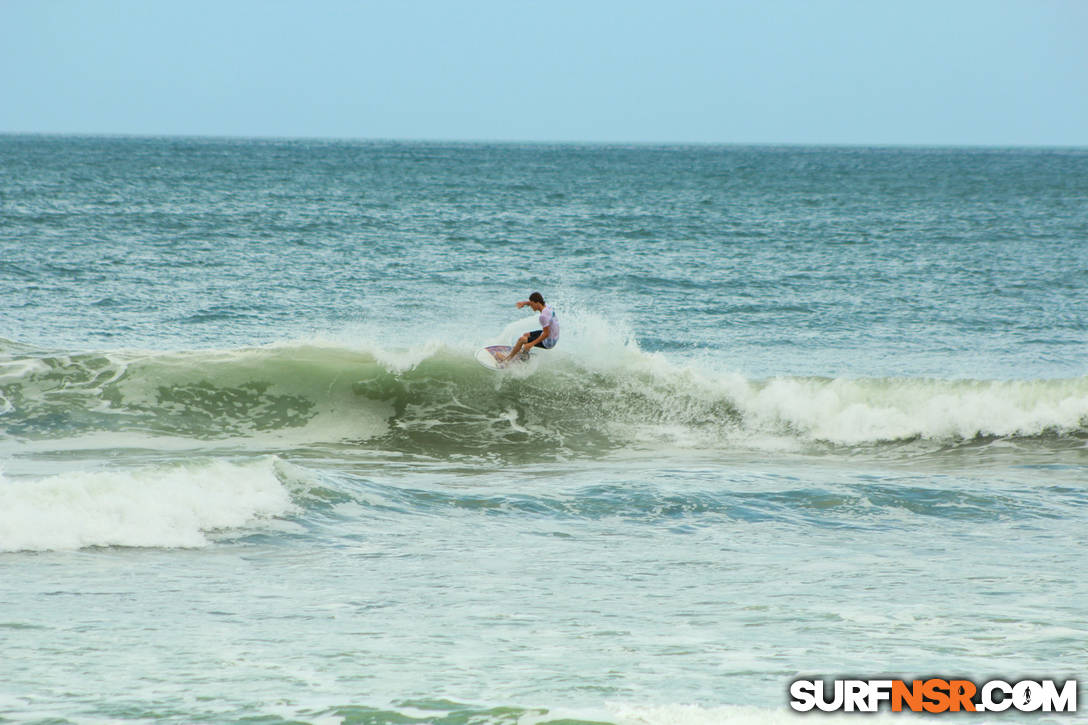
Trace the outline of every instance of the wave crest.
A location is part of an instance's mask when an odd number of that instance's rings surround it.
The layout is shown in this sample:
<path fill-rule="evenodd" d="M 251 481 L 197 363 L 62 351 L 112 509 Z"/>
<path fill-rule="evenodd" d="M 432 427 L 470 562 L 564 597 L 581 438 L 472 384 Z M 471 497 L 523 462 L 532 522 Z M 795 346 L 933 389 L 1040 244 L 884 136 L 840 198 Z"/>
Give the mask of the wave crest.
<path fill-rule="evenodd" d="M 424 455 L 541 456 L 606 452 L 630 446 L 676 446 L 685 448 L 867 446 L 923 440 L 946 445 L 995 438 L 1030 439 L 1062 447 L 1082 447 L 1088 439 L 1088 377 L 1063 380 L 989 381 L 892 378 L 848 379 L 781 377 L 762 381 L 680 365 L 629 346 L 607 356 L 576 356 L 558 351 L 539 354 L 539 364 L 530 372 L 494 373 L 476 365 L 470 351 L 434 344 L 394 351 L 301 344 L 230 350 L 148 354 L 12 355 L 0 364 L 0 418 L 7 441 L 71 440 L 101 432 L 204 442 L 230 440 L 249 446 L 344 442 Z"/>

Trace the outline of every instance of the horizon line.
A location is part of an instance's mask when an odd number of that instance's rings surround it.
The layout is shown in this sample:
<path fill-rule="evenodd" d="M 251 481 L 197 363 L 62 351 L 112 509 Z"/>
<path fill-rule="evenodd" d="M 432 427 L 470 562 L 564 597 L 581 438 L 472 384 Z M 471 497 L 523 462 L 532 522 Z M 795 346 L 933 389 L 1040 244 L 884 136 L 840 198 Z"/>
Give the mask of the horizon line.
<path fill-rule="evenodd" d="M 337 143 L 487 145 L 533 146 L 592 146 L 613 147 L 632 146 L 655 147 L 755 147 L 927 149 L 1054 150 L 1088 150 L 1088 144 L 1039 143 L 1035 142 L 993 143 L 875 141 L 717 141 L 607 140 L 503 139 L 436 137 L 379 137 L 320 135 L 299 135 L 207 133 L 100 132 L 66 131 L 18 131 L 0 130 L 0 137 L 91 138 L 116 139 L 170 139 L 240 141 L 323 141 Z"/>

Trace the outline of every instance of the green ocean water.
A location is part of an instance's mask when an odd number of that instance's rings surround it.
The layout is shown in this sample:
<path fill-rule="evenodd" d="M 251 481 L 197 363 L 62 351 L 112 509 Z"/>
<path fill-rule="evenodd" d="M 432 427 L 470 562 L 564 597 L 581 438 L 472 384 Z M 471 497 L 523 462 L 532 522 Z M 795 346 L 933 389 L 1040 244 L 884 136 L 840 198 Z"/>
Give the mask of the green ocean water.
<path fill-rule="evenodd" d="M 701 723 L 788 721 L 787 684 L 800 676 L 1078 677 L 1085 671 L 1088 436 L 1088 154 L 1086 150 L 434 144 L 281 140 L 0 136 L 0 652 L 0 722 Z M 522 368 L 495 374 L 473 360 L 480 345 L 507 342 L 535 322 L 513 304 L 539 289 L 561 318 L 561 343 Z"/>

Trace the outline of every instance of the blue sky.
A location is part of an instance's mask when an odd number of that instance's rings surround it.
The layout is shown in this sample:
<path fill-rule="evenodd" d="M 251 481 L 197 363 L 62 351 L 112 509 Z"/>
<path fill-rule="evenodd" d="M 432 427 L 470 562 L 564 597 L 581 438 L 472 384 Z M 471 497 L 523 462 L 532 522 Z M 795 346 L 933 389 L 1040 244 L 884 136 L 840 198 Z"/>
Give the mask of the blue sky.
<path fill-rule="evenodd" d="M 1088 0 L 803 0 L 627 2 L 483 0 L 298 1 L 214 0 L 0 0 L 0 132 L 309 137 L 392 139 L 644 142 L 1013 145 L 1088 146 Z"/>

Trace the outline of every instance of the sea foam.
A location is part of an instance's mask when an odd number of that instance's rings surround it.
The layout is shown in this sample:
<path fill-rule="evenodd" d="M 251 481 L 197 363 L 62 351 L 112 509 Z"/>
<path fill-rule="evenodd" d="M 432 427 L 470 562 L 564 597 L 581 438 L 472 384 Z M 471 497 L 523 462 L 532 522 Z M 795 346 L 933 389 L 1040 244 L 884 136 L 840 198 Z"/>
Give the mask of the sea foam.
<path fill-rule="evenodd" d="M 683 704 L 663 705 L 644 705 L 610 704 L 608 719 L 620 725 L 784 725 L 812 721 L 811 713 L 799 713 L 786 708 L 775 708 L 748 706 L 724 706 L 710 707 Z M 815 719 L 820 723 L 851 723 L 856 721 L 856 714 L 832 713 L 821 713 Z M 902 715 L 894 716 L 888 711 L 865 717 L 866 723 L 888 723 L 902 721 Z"/>
<path fill-rule="evenodd" d="M 243 527 L 269 517 L 284 515 L 294 510 L 289 491 L 277 474 L 275 458 L 267 457 L 254 462 L 240 463 L 220 461 L 174 466 L 159 466 L 125 470 L 68 472 L 37 479 L 0 478 L 0 552 L 62 550 L 107 546 L 185 548 L 207 546 L 212 532 Z"/>

